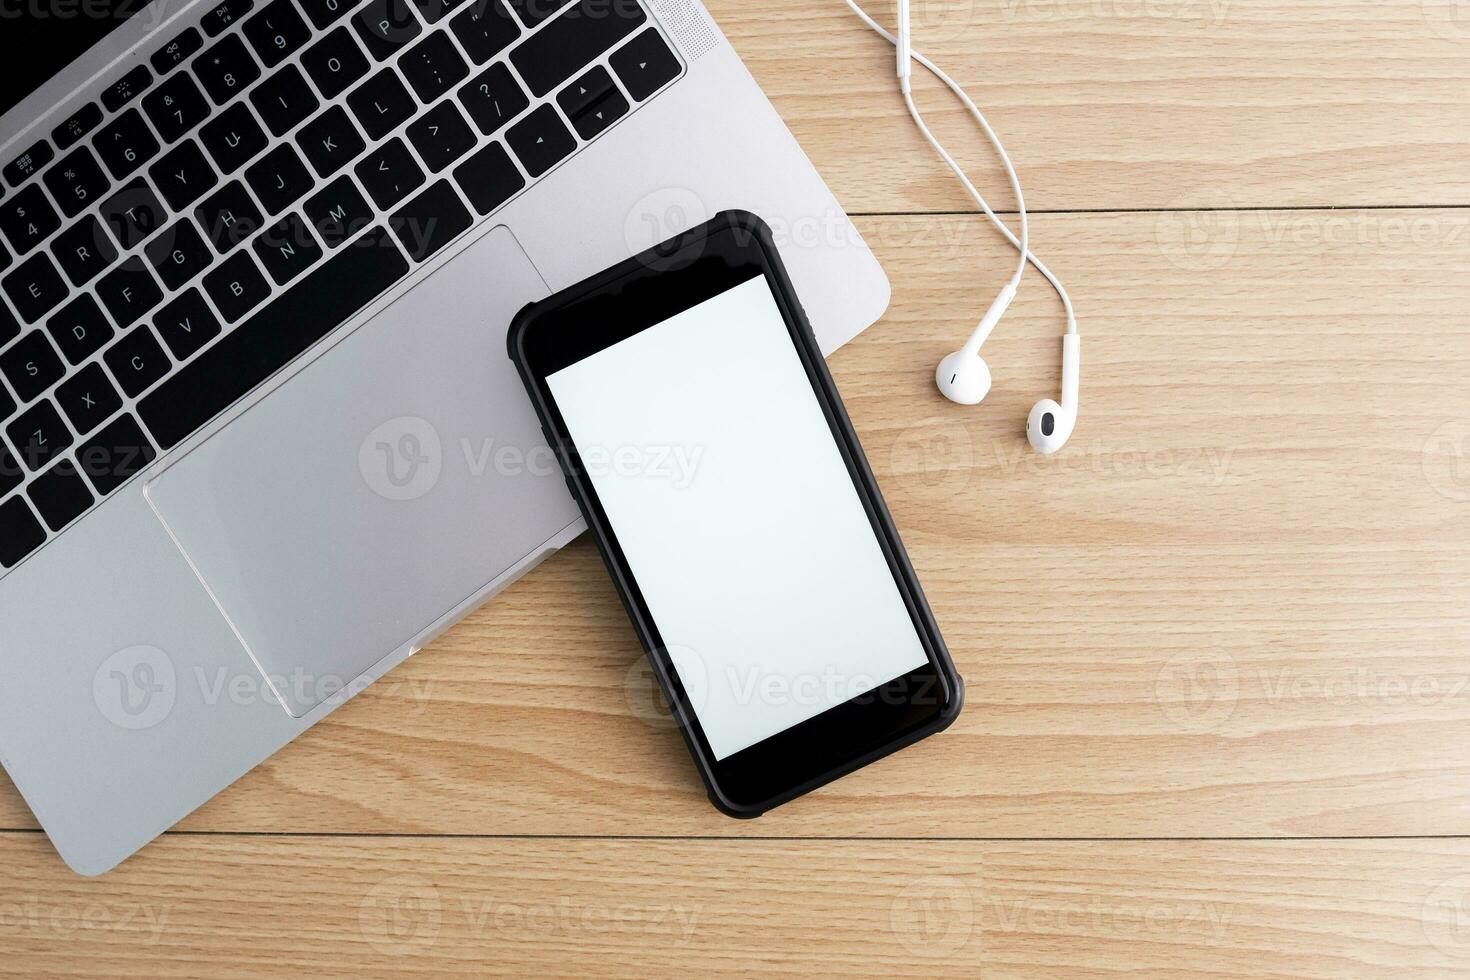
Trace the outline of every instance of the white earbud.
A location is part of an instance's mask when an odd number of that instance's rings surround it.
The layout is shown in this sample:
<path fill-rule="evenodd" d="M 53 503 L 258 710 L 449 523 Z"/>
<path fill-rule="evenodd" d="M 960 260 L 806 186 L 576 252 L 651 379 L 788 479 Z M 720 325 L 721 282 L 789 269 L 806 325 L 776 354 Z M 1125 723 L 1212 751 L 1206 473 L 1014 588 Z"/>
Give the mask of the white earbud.
<path fill-rule="evenodd" d="M 1035 404 L 1029 413 L 1026 427 L 1027 437 L 1032 447 L 1042 454 L 1050 455 L 1062 447 L 1071 435 L 1076 422 L 1080 371 L 1080 337 L 1074 333 L 1063 336 L 1062 400 L 1060 404 L 1051 399 L 1042 399 Z"/>
<path fill-rule="evenodd" d="M 1004 147 L 975 103 L 948 74 L 910 45 L 909 1 L 898 0 L 898 31 L 896 36 L 879 25 L 853 0 L 845 2 L 867 26 L 894 45 L 899 86 L 907 108 L 919 130 L 981 208 L 986 217 L 1021 254 L 1017 270 L 998 295 L 963 348 L 945 357 L 936 368 L 936 384 L 945 397 L 967 406 L 980 402 L 990 391 L 992 380 L 988 366 L 978 352 L 1013 299 L 1028 262 L 1047 279 L 1059 296 L 1066 316 L 1066 331 L 1063 338 L 1063 387 L 1061 403 L 1045 398 L 1034 406 L 1027 420 L 1027 439 L 1038 452 L 1052 454 L 1063 446 L 1075 428 L 1080 374 L 1080 341 L 1070 297 L 1058 279 L 1030 250 L 1028 216 L 1018 177 Z M 1020 232 L 1019 238 L 1000 220 L 957 163 L 932 134 L 912 98 L 910 73 L 915 60 L 949 88 L 974 118 L 1002 161 L 1016 200 Z"/>

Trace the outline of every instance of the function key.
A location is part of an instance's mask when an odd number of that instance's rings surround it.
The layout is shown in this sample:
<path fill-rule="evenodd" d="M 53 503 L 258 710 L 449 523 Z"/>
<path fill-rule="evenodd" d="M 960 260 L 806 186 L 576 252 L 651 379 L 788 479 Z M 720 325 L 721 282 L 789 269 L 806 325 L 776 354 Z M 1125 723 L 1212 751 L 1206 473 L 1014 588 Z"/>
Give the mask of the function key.
<path fill-rule="evenodd" d="M 250 100 L 271 132 L 278 136 L 285 134 L 309 116 L 319 105 L 318 100 L 298 68 L 292 64 L 276 71 L 251 92 Z"/>
<path fill-rule="evenodd" d="M 27 180 L 53 159 L 54 153 L 49 143 L 42 139 L 4 166 L 3 173 L 5 180 L 12 186 L 18 186 Z"/>
<path fill-rule="evenodd" d="M 120 180 L 128 176 L 158 153 L 159 145 L 136 109 L 130 109 L 117 117 L 99 132 L 94 141 L 94 146 L 113 177 Z"/>
<path fill-rule="evenodd" d="M 207 13 L 201 21 L 201 25 L 208 36 L 212 38 L 219 35 L 238 19 L 248 13 L 254 6 L 253 0 L 226 0 Z"/>
<path fill-rule="evenodd" d="M 356 0 L 298 0 L 298 4 L 305 12 L 317 30 L 323 30 L 340 18 L 355 4 Z"/>
<path fill-rule="evenodd" d="M 196 28 L 190 27 L 183 31 L 151 56 L 150 62 L 155 72 L 160 76 L 165 75 L 202 47 L 202 39 Z"/>
<path fill-rule="evenodd" d="M 0 565 L 10 569 L 45 542 L 46 535 L 39 522 L 21 497 L 14 497 L 0 504 Z M 0 471 L 0 482 L 6 478 Z"/>
<path fill-rule="evenodd" d="M 105 108 L 110 112 L 115 112 L 147 88 L 152 83 L 152 76 L 147 67 L 138 64 L 101 93 L 101 99 Z"/>
<path fill-rule="evenodd" d="M 31 185 L 9 199 L 0 202 L 0 228 L 11 245 L 19 255 L 24 255 L 43 241 L 60 226 L 60 220 L 38 185 Z"/>
<path fill-rule="evenodd" d="M 312 33 L 290 0 L 273 0 L 261 12 L 246 23 L 244 33 L 266 68 L 273 68 L 308 41 Z"/>
<path fill-rule="evenodd" d="M 352 19 L 370 53 L 379 60 L 386 59 L 421 33 L 422 29 L 407 0 L 370 0 L 369 4 Z"/>
<path fill-rule="evenodd" d="M 232 35 L 219 42 L 194 61 L 192 69 L 216 105 L 223 105 L 259 77 L 260 70 L 238 35 Z"/>
<path fill-rule="evenodd" d="M 143 99 L 143 108 L 165 142 L 172 143 L 210 116 L 210 106 L 189 74 L 180 74 L 169 79 Z"/>
<path fill-rule="evenodd" d="M 87 147 L 80 147 L 50 168 L 43 176 L 43 180 L 65 215 L 71 218 L 88 207 L 107 190 L 110 184 Z"/>
<path fill-rule="evenodd" d="M 94 103 L 88 103 L 80 108 L 53 130 L 51 135 L 58 149 L 63 150 L 74 144 L 99 124 L 102 119 L 101 109 Z"/>
<path fill-rule="evenodd" d="M 609 62 L 635 101 L 643 101 L 679 74 L 680 66 L 676 57 L 655 29 L 650 28 L 640 34 L 610 56 Z"/>

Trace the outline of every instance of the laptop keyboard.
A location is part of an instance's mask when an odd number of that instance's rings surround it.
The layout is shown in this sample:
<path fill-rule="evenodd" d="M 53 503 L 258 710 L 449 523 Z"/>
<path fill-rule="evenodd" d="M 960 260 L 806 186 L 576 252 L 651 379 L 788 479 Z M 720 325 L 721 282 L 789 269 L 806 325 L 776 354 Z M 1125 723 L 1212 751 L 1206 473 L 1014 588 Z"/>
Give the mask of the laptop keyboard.
<path fill-rule="evenodd" d="M 226 0 L 126 72 L 0 170 L 7 188 L 0 206 L 0 569 L 12 568 L 158 457 L 189 437 L 453 241 L 679 76 L 681 64 L 637 0 Z"/>

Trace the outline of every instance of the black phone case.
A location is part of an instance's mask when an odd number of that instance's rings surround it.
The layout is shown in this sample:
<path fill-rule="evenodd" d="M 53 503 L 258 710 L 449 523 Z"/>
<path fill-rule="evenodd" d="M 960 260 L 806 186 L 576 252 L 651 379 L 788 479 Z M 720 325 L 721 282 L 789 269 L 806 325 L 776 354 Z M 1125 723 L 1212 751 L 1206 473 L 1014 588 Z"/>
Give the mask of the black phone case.
<path fill-rule="evenodd" d="M 767 223 L 750 212 L 727 209 L 705 223 L 542 300 L 527 305 L 512 319 L 507 338 L 508 350 L 533 401 L 544 433 L 554 452 L 662 689 L 714 806 L 731 817 L 751 819 L 949 727 L 963 708 L 964 684 L 955 667 L 826 364 L 804 310 L 797 299 Z M 520 340 L 538 314 L 598 292 L 636 272 L 659 267 L 713 233 L 733 228 L 750 236 L 763 252 L 766 269 L 782 314 L 799 327 L 801 353 L 815 373 L 822 398 L 833 417 L 855 467 L 861 489 L 893 553 L 931 643 L 937 667 L 954 693 L 947 707 L 932 722 L 828 770 L 777 796 L 749 805 L 735 804 L 722 793 L 715 777 L 713 760 L 706 757 L 690 726 L 689 705 L 671 676 L 671 662 L 658 654 L 653 635 L 632 601 L 629 584 L 636 577 L 616 559 L 608 544 L 608 532 L 588 503 L 585 475 L 569 470 L 566 452 L 529 365 L 521 355 Z"/>

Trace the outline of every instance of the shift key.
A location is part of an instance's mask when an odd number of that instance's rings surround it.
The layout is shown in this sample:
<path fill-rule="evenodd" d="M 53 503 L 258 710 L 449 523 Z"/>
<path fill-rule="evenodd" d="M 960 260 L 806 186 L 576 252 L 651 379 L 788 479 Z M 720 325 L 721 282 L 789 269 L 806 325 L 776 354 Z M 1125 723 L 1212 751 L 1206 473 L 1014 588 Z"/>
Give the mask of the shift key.
<path fill-rule="evenodd" d="M 386 228 L 378 226 L 339 252 L 246 320 L 138 404 L 141 420 L 163 449 L 172 448 L 254 389 L 383 293 L 408 272 L 408 263 Z"/>

